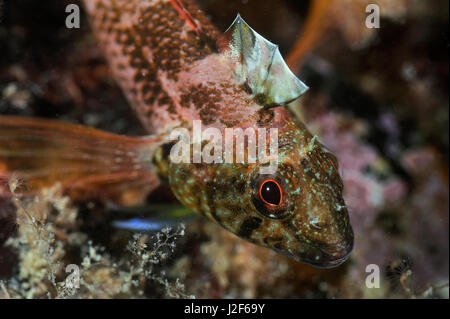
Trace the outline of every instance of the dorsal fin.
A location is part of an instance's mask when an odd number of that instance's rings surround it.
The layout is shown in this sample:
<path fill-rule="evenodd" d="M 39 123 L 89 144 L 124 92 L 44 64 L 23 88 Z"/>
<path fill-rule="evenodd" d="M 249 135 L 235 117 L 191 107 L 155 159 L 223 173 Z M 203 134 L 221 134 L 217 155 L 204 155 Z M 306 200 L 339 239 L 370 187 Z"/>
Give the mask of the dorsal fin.
<path fill-rule="evenodd" d="M 305 84 L 294 75 L 286 64 L 279 51 L 278 46 L 272 43 L 253 30 L 238 14 L 235 20 L 218 41 L 222 54 L 231 59 L 235 74 L 239 82 L 247 84 L 258 103 L 267 108 L 277 106 L 284 105 L 296 99 L 306 92 L 308 88 Z"/>

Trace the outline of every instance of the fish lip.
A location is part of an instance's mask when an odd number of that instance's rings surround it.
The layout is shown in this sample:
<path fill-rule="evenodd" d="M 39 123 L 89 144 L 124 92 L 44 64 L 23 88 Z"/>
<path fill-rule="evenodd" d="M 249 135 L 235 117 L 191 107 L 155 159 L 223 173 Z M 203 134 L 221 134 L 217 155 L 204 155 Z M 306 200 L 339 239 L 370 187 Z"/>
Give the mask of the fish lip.
<path fill-rule="evenodd" d="M 304 251 L 297 254 L 291 251 L 286 251 L 272 247 L 271 248 L 279 253 L 287 256 L 299 262 L 303 263 L 319 268 L 323 269 L 332 268 L 339 266 L 345 262 L 348 258 L 353 249 L 354 241 L 354 236 L 353 229 L 349 227 L 343 240 L 330 244 L 317 244 L 311 247 L 317 253 L 310 253 L 305 255 Z M 337 256 L 333 256 L 330 252 L 330 247 L 332 251 L 336 247 L 338 247 L 340 252 Z M 322 257 L 320 261 L 314 260 L 313 256 L 317 255 L 318 252 Z M 298 238 L 297 238 L 300 243 L 307 245 L 307 242 Z"/>
<path fill-rule="evenodd" d="M 303 260 L 303 262 L 311 265 L 317 268 L 327 269 L 330 268 L 334 268 L 339 266 L 345 262 L 349 257 L 353 247 L 353 243 L 351 243 L 348 247 L 344 252 L 344 253 L 336 257 L 333 256 L 320 248 L 318 248 L 319 250 L 323 255 L 323 260 L 318 262 L 317 262 L 310 260 Z"/>
<path fill-rule="evenodd" d="M 317 268 L 324 269 L 334 268 L 339 266 L 345 262 L 348 258 L 350 254 L 351 250 L 349 250 L 345 255 L 334 259 L 327 259 L 325 258 L 325 261 L 318 261 L 320 262 L 314 261 L 315 260 L 309 258 L 305 259 L 304 257 L 296 256 L 292 254 L 289 254 L 291 258 L 292 258 L 297 261 L 300 262 L 310 265 Z M 329 255 L 324 253 L 325 256 L 329 256 Z"/>
<path fill-rule="evenodd" d="M 336 258 L 327 259 L 327 263 L 330 267 L 322 267 L 327 268 L 336 267 L 340 265 L 345 262 L 348 258 L 353 249 L 354 244 L 354 240 L 353 230 L 350 228 L 346 235 L 344 240 L 331 246 L 333 250 L 334 249 L 338 249 L 339 253 Z M 332 253 L 327 249 L 323 247 L 318 247 L 319 250 L 326 256 L 332 257 Z"/>
<path fill-rule="evenodd" d="M 350 228 L 347 233 L 343 240 L 332 244 L 324 245 L 319 245 L 315 247 L 322 255 L 323 260 L 317 262 L 310 260 L 305 262 L 315 267 L 320 268 L 333 268 L 339 266 L 345 262 L 348 258 L 353 249 L 354 241 L 354 237 L 353 230 Z M 337 255 L 333 254 L 338 251 Z"/>
<path fill-rule="evenodd" d="M 349 255 L 350 254 L 348 254 L 344 256 L 333 260 L 329 260 L 325 263 L 315 264 L 311 264 L 314 266 L 318 268 L 326 269 L 333 268 L 340 266 L 342 264 L 348 259 Z"/>
<path fill-rule="evenodd" d="M 319 261 L 314 260 L 311 256 L 307 257 L 290 253 L 279 251 L 279 252 L 289 256 L 295 260 L 315 267 L 323 269 L 334 268 L 344 263 L 348 258 L 353 248 L 353 241 L 351 241 L 343 252 L 343 253 L 337 256 L 332 256 L 329 252 L 325 251 L 321 248 L 317 247 L 315 248 L 322 256 L 321 260 Z M 314 255 L 316 254 L 311 254 Z"/>
<path fill-rule="evenodd" d="M 325 268 L 329 268 L 336 267 L 340 265 L 345 262 L 348 258 L 353 248 L 353 244 L 351 244 L 345 251 L 342 255 L 334 259 L 328 259 L 327 262 L 327 266 L 323 267 Z M 330 254 L 326 254 L 326 252 L 323 253 L 327 255 L 329 255 Z"/>

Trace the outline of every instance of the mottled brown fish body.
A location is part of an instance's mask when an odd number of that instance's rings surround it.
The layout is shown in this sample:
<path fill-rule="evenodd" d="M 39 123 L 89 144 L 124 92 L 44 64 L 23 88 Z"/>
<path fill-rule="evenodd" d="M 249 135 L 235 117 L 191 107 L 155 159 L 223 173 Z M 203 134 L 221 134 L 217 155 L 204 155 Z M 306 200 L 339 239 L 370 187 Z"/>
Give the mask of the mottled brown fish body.
<path fill-rule="evenodd" d="M 219 33 L 193 1 L 182 1 L 202 31 L 202 40 L 195 31 L 179 13 L 169 0 L 140 1 L 136 0 L 86 0 L 85 5 L 94 31 L 106 55 L 115 78 L 122 88 L 130 103 L 147 129 L 151 133 L 165 131 L 175 122 L 180 122 L 186 119 L 180 111 L 182 97 L 174 84 L 180 82 L 179 73 L 188 70 L 193 63 L 204 58 L 212 53 L 213 49 L 210 44 L 214 42 Z"/>

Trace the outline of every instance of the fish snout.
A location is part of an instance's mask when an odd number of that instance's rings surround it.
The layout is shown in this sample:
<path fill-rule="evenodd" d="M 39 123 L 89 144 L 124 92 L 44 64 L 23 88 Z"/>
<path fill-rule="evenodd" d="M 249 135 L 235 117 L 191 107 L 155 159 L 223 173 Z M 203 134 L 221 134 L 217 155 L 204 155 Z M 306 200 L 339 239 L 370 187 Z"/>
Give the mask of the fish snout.
<path fill-rule="evenodd" d="M 333 267 L 341 264 L 347 259 L 353 248 L 354 242 L 354 236 L 353 231 L 351 227 L 349 227 L 345 235 L 342 239 L 334 243 L 330 244 L 323 245 L 319 247 L 322 252 L 328 257 L 328 263 Z"/>

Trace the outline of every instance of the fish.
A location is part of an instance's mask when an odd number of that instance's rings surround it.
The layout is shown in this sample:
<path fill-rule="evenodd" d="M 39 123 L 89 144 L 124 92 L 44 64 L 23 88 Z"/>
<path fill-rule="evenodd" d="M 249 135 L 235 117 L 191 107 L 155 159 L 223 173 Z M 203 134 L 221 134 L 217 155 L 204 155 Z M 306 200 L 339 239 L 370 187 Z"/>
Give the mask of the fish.
<path fill-rule="evenodd" d="M 220 32 L 193 0 L 116 0 L 85 0 L 84 4 L 92 29 L 106 57 L 113 75 L 149 135 L 139 137 L 121 136 L 76 124 L 42 119 L 0 116 L 0 175 L 8 176 L 13 172 L 25 180 L 26 193 L 58 181 L 72 198 L 102 198 L 125 204 L 138 202 L 161 185 L 168 184 L 178 201 L 188 209 L 209 219 L 237 236 L 254 244 L 272 249 L 297 261 L 321 268 L 337 267 L 347 259 L 353 247 L 353 232 L 343 194 L 343 187 L 337 159 L 285 106 L 304 94 L 308 87 L 292 73 L 284 61 L 277 46 L 258 34 L 239 15 L 224 33 Z M 251 154 L 247 147 L 243 150 L 246 161 L 236 161 L 236 153 L 231 162 L 194 162 L 191 152 L 187 161 L 176 161 L 172 158 L 174 146 L 184 138 L 173 139 L 172 133 L 178 129 L 193 130 L 198 121 L 204 130 L 211 129 L 224 135 L 227 129 L 261 129 L 265 132 L 276 130 L 276 138 L 258 139 L 258 151 L 271 149 L 273 141 L 276 146 L 276 170 L 263 171 L 268 162 L 249 160 Z M 243 143 L 248 146 L 252 139 L 248 134 Z M 231 139 L 231 149 L 237 146 L 237 139 Z M 196 148 L 192 138 L 188 143 L 190 149 Z M 204 150 L 209 144 L 199 146 Z"/>

